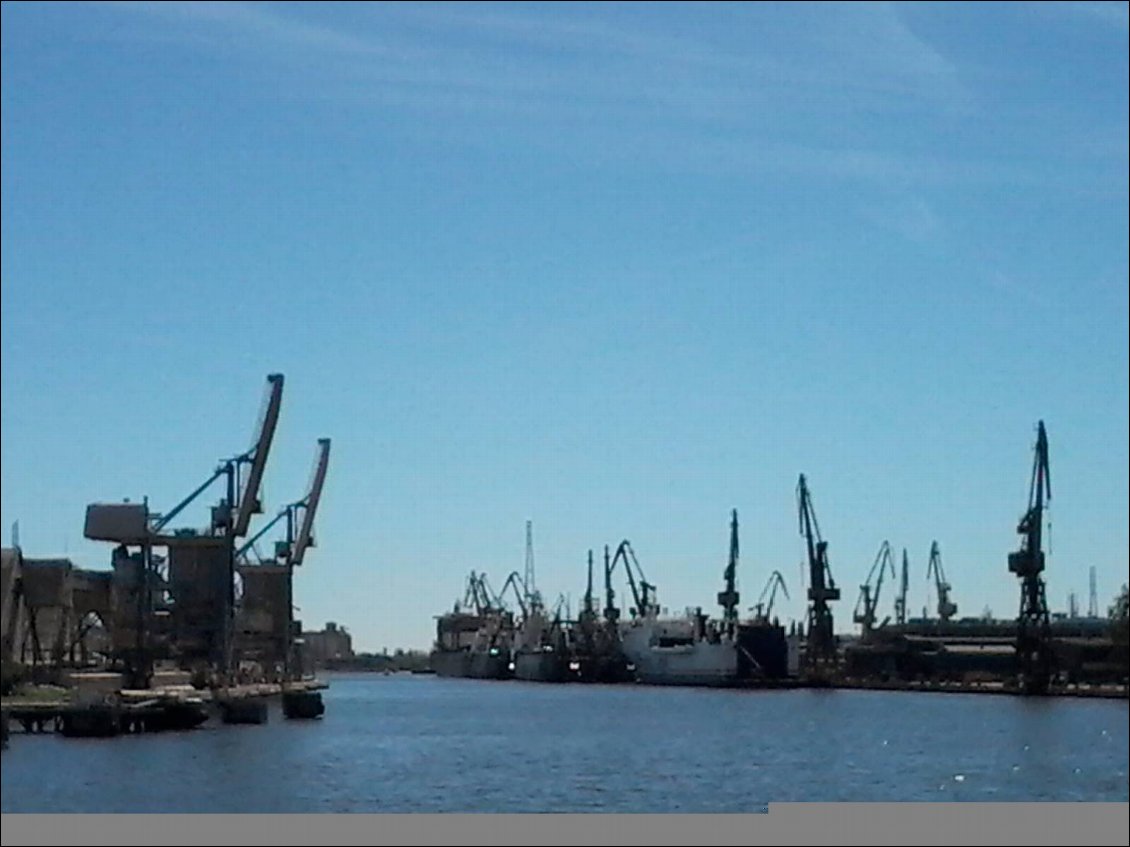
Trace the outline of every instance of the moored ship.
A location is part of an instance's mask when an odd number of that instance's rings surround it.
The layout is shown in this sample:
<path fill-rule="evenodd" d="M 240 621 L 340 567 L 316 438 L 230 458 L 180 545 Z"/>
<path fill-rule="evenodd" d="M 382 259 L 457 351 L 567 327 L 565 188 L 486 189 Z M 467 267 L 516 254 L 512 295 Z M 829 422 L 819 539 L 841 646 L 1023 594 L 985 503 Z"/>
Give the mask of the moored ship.
<path fill-rule="evenodd" d="M 436 642 L 430 655 L 430 665 L 438 676 L 489 679 L 504 679 L 511 676 L 510 646 L 513 624 L 511 614 L 491 603 L 482 577 L 472 572 L 464 603 L 456 603 L 453 611 L 438 617 Z M 471 606 L 474 611 L 464 609 L 465 604 Z"/>

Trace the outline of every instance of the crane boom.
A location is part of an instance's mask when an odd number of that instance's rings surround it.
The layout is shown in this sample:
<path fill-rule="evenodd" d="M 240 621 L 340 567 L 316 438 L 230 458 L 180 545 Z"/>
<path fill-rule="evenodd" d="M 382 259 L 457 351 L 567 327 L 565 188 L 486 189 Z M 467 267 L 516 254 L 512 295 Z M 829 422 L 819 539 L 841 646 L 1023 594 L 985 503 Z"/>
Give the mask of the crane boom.
<path fill-rule="evenodd" d="M 617 562 L 623 560 L 633 598 L 635 602 L 635 611 L 641 617 L 646 616 L 651 603 L 651 591 L 655 586 L 647 582 L 629 541 L 625 539 L 620 544 L 612 560 L 608 573 L 609 577 Z M 639 574 L 639 584 L 638 589 L 632 567 L 633 563 Z"/>
<path fill-rule="evenodd" d="M 264 470 L 276 428 L 280 409 L 284 376 L 280 373 L 268 375 L 268 384 L 266 405 L 258 426 L 256 438 L 250 450 L 236 459 L 237 463 L 250 462 L 251 466 L 237 504 L 232 532 L 233 537 L 241 537 L 246 534 L 252 515 L 262 511 L 258 496 Z"/>
<path fill-rule="evenodd" d="M 236 551 L 236 556 L 237 560 L 244 561 L 247 554 L 262 537 L 284 518 L 289 517 L 292 506 L 288 505 L 279 511 L 278 514 L 267 523 L 240 547 Z"/>
<path fill-rule="evenodd" d="M 528 609 L 526 601 L 528 594 L 524 586 L 524 581 L 522 576 L 516 571 L 512 571 L 503 584 L 502 588 L 498 594 L 499 602 L 503 599 L 508 588 L 513 588 L 513 593 L 518 602 L 519 608 L 524 618 L 528 617 Z"/>
<path fill-rule="evenodd" d="M 769 620 L 778 587 L 782 590 L 787 598 L 789 597 L 786 584 L 780 571 L 774 570 L 762 591 L 754 608 L 755 615 L 758 620 Z M 766 603 L 766 594 L 768 594 L 768 602 Z"/>
<path fill-rule="evenodd" d="M 866 581 L 861 587 L 860 596 L 853 614 L 853 621 L 862 625 L 864 633 L 870 632 L 874 625 L 883 581 L 885 574 L 889 569 L 894 579 L 894 571 L 893 558 L 889 542 L 885 540 L 882 544 L 868 574 Z M 872 595 L 872 581 L 876 576 L 876 568 L 878 571 Z"/>
<path fill-rule="evenodd" d="M 327 472 L 331 441 L 328 437 L 318 439 L 317 454 L 309 488 L 299 507 L 302 511 L 302 519 L 291 556 L 291 561 L 294 566 L 300 566 L 309 547 L 316 546 L 312 533 L 313 524 L 320 500 Z"/>

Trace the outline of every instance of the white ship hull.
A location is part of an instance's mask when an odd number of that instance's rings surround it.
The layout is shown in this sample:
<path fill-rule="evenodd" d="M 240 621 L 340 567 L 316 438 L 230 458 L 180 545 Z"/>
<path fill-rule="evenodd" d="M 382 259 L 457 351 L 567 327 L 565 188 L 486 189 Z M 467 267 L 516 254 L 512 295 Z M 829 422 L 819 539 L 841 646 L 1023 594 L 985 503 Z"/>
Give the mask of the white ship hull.
<path fill-rule="evenodd" d="M 715 641 L 695 636 L 693 621 L 678 618 L 665 620 L 652 618 L 625 624 L 622 629 L 623 656 L 634 666 L 637 679 L 645 684 L 697 686 L 728 686 L 737 684 L 739 677 L 738 651 L 734 642 L 725 638 Z"/>

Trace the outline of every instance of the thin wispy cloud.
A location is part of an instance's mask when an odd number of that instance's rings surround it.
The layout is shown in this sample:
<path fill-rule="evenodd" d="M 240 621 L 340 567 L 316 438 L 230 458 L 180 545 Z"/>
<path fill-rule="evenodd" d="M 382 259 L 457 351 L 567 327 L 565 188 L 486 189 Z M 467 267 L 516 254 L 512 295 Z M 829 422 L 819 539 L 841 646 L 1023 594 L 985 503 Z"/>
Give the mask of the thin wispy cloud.
<path fill-rule="evenodd" d="M 957 65 L 913 30 L 895 4 L 886 3 L 831 4 L 828 11 L 816 20 L 812 37 L 820 46 L 825 61 L 818 66 L 827 76 L 823 82 L 838 88 L 865 89 L 894 96 L 913 96 L 948 111 L 966 111 L 971 104 L 972 94 L 963 83 Z"/>
<path fill-rule="evenodd" d="M 258 39 L 253 42 L 242 41 L 238 44 L 245 49 L 273 45 L 350 55 L 410 58 L 404 54 L 382 44 L 369 36 L 363 37 L 326 26 L 310 24 L 270 11 L 263 5 L 237 2 L 178 2 L 174 0 L 151 2 L 128 0 L 104 0 L 101 5 L 117 9 L 175 21 L 218 27 Z"/>
<path fill-rule="evenodd" d="M 472 13 L 445 6 L 364 7 L 366 27 L 348 31 L 307 23 L 264 6 L 235 3 L 118 3 L 108 4 L 118 8 L 199 25 L 225 28 L 242 36 L 234 45 L 245 52 L 273 47 L 319 51 L 327 56 L 364 60 L 355 70 L 368 72 L 386 82 L 436 86 L 443 84 L 462 90 L 475 86 L 497 93 L 538 88 L 550 97 L 570 95 L 596 99 L 611 92 L 632 93 L 639 99 L 698 113 L 714 99 L 733 114 L 749 103 L 808 104 L 813 108 L 828 108 L 836 98 L 819 95 L 854 87 L 881 93 L 921 94 L 934 99 L 943 88 L 947 97 L 955 91 L 953 67 L 906 28 L 894 10 L 882 5 L 819 13 L 809 56 L 801 61 L 786 60 L 765 47 L 737 49 L 688 37 L 675 37 L 573 17 L 516 14 L 491 10 Z M 439 47 L 437 33 L 472 35 L 455 46 Z M 538 51 L 503 54 L 493 42 L 499 39 Z M 894 98 L 888 107 L 903 109 L 906 101 Z"/>
<path fill-rule="evenodd" d="M 762 31 L 759 6 L 707 6 L 704 15 L 727 16 L 735 25 L 707 36 L 654 31 L 661 23 L 656 15 L 616 10 L 632 17 L 630 27 L 596 20 L 587 9 L 489 6 L 485 9 L 442 4 L 349 6 L 349 25 L 304 21 L 287 6 L 235 3 L 118 3 L 108 7 L 180 25 L 188 37 L 204 31 L 224 35 L 223 45 L 237 56 L 266 58 L 289 74 L 278 95 L 459 121 L 451 130 L 422 120 L 404 121 L 400 131 L 425 135 L 449 132 L 451 139 L 474 145 L 476 133 L 497 140 L 497 131 L 546 129 L 536 143 L 595 158 L 647 156 L 671 166 L 741 175 L 771 171 L 874 182 L 885 189 L 939 181 L 992 182 L 1038 179 L 1014 162 L 915 152 L 872 131 L 878 114 L 904 116 L 916 126 L 967 118 L 977 105 L 955 62 L 913 29 L 903 8 L 887 3 L 802 6 L 795 17 L 777 18 L 773 32 Z"/>

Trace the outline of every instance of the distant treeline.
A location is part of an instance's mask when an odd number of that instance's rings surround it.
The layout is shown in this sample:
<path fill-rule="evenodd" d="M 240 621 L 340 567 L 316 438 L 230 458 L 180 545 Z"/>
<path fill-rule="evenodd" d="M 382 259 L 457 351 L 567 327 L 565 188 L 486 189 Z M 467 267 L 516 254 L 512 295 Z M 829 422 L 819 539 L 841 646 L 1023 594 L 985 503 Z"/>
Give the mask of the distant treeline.
<path fill-rule="evenodd" d="M 421 671 L 430 670 L 429 653 L 421 651 L 397 649 L 394 653 L 358 653 L 347 659 L 327 660 L 324 667 L 328 670 L 379 671 Z"/>

